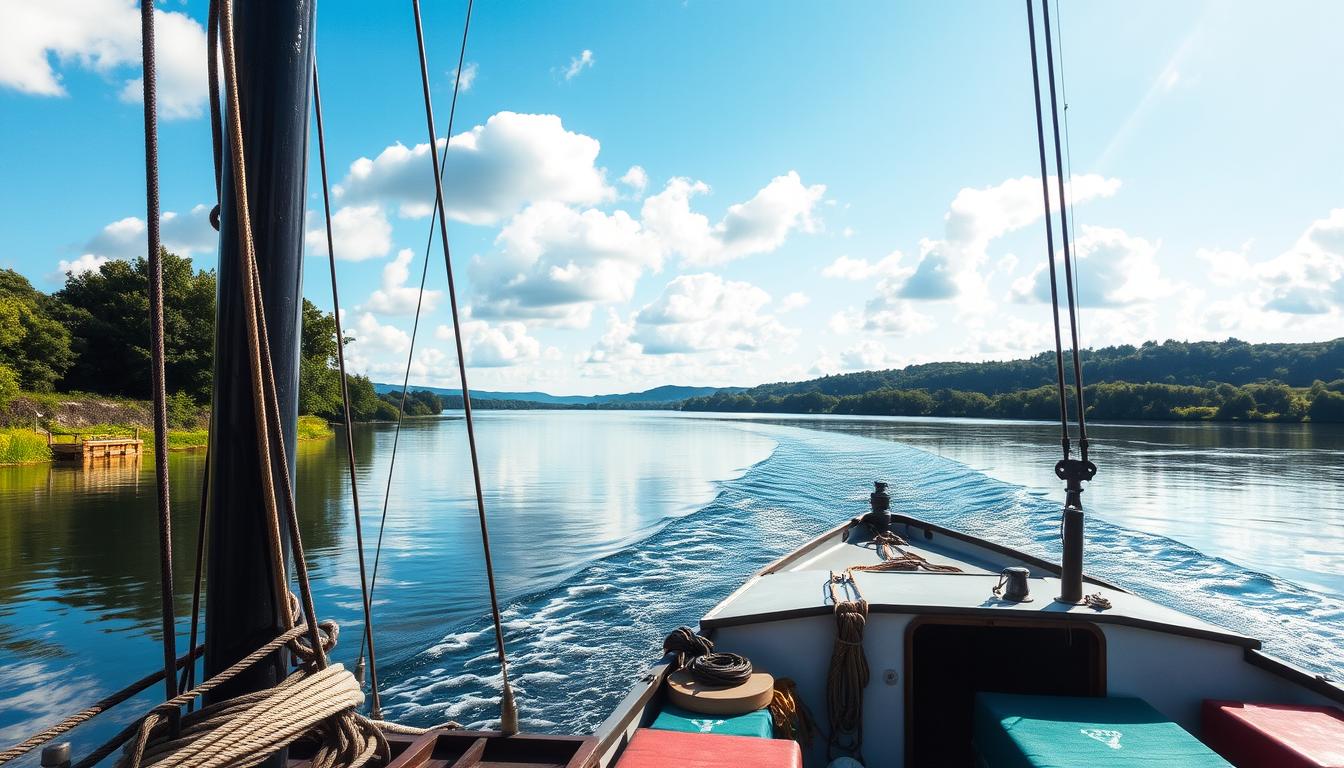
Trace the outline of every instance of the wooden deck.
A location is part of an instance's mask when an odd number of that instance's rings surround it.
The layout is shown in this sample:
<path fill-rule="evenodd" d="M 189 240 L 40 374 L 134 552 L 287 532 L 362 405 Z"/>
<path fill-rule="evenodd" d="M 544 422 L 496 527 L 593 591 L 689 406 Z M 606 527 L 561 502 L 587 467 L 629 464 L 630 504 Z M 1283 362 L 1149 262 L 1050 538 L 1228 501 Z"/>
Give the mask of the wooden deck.
<path fill-rule="evenodd" d="M 53 456 L 56 461 L 84 462 L 123 457 L 139 457 L 143 451 L 143 441 L 137 437 L 111 436 L 102 435 L 82 436 L 76 435 L 72 442 L 48 442 Z"/>

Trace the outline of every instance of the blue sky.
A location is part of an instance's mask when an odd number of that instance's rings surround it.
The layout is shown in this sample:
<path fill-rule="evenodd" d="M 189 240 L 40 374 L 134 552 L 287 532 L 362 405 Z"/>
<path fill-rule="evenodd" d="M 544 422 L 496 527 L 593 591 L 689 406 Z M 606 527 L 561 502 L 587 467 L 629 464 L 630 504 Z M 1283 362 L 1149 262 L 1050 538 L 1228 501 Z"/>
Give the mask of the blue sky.
<path fill-rule="evenodd" d="M 477 2 L 445 186 L 474 386 L 576 393 L 627 391 L 662 384 L 739 385 L 942 359 L 999 359 L 1041 351 L 1050 344 L 1049 307 L 1041 302 L 1044 241 L 1024 5 L 1013 1 L 948 4 L 631 2 L 515 3 Z M 1337 42 L 1344 6 L 1334 3 L 1064 3 L 1061 7 L 1085 344 L 1137 343 L 1151 338 L 1313 341 L 1341 336 L 1344 296 L 1344 53 Z M 0 266 L 20 270 L 44 290 L 59 288 L 63 272 L 143 251 L 143 173 L 136 6 L 123 0 L 0 1 Z M 379 380 L 397 380 L 404 362 L 432 192 L 409 2 L 323 0 L 317 36 L 338 220 L 338 266 L 353 365 Z M 207 269 L 216 263 L 214 238 L 203 214 L 214 201 L 204 83 L 204 1 L 160 3 L 161 153 L 165 240 Z M 428 278 L 433 308 L 422 321 L 412 379 L 420 384 L 455 385 L 444 276 L 436 243 Z M 444 133 L 465 3 L 425 0 L 424 9 L 440 133 Z M 315 248 L 306 263 L 306 294 L 329 308 L 325 249 Z M 315 159 L 310 182 L 310 226 L 321 226 Z"/>

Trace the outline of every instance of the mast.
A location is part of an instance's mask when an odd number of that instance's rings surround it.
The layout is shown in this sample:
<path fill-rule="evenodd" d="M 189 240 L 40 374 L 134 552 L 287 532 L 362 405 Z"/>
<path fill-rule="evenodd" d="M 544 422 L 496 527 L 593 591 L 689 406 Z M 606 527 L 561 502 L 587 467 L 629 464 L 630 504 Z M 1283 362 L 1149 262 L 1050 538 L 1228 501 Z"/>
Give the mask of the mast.
<path fill-rule="evenodd" d="M 245 146 L 246 179 L 270 350 L 291 478 L 294 471 L 301 329 L 303 237 L 310 88 L 312 81 L 314 0 L 233 0 L 240 108 Z M 210 678 L 286 629 L 274 599 L 258 458 L 243 302 L 247 274 L 240 267 L 239 223 L 233 206 L 235 181 L 226 141 L 221 193 L 219 262 L 208 500 L 210 531 L 207 578 L 205 675 Z M 288 672 L 282 652 L 213 691 L 211 702 L 276 685 Z M 281 515 L 281 542 L 288 542 L 285 517 Z"/>

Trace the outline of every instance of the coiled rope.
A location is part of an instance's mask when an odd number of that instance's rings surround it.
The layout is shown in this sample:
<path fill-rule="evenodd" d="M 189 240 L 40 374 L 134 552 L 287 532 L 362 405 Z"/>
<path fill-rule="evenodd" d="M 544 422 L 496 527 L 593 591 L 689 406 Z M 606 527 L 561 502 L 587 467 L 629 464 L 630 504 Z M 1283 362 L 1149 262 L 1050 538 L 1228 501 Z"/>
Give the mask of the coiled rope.
<path fill-rule="evenodd" d="M 920 570 L 949 573 L 962 572 L 960 567 L 944 564 L 934 564 L 917 553 L 901 549 L 901 546 L 908 546 L 908 542 L 899 535 L 889 532 L 879 532 L 873 537 L 872 541 L 883 560 L 878 564 L 850 566 L 849 571 L 879 572 L 886 571 L 911 571 Z"/>
<path fill-rule="evenodd" d="M 836 620 L 836 636 L 827 676 L 827 710 L 829 730 L 828 745 L 828 759 L 845 754 L 863 762 L 861 750 L 863 737 L 863 692 L 869 681 L 870 672 L 863 645 L 868 605 L 861 593 L 852 573 L 846 571 L 838 574 L 832 571 L 828 587 L 832 598 Z M 846 587 L 853 592 L 854 599 L 848 599 L 840 593 Z"/>
<path fill-rule="evenodd" d="M 697 656 L 689 660 L 685 667 L 686 672 L 697 681 L 705 685 L 726 687 L 737 686 L 750 680 L 753 670 L 751 662 L 744 656 L 734 653 L 715 652 Z"/>
<path fill-rule="evenodd" d="M 688 661 L 696 657 L 712 653 L 714 649 L 714 643 L 709 639 L 698 634 L 691 628 L 682 626 L 670 633 L 665 639 L 663 645 L 664 654 L 676 654 L 675 664 L 678 669 L 686 666 Z"/>
<path fill-rule="evenodd" d="M 776 738 L 796 740 L 805 751 L 810 746 L 818 729 L 810 712 L 798 694 L 795 682 L 789 678 L 780 678 L 775 681 L 773 698 L 768 708 L 771 715 Z"/>

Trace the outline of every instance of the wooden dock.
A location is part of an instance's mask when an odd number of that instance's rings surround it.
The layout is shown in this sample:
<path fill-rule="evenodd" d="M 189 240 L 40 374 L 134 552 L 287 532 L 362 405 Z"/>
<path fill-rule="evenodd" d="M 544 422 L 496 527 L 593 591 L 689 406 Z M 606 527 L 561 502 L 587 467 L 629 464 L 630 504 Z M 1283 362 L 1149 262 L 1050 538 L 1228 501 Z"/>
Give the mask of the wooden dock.
<path fill-rule="evenodd" d="M 72 442 L 53 442 L 49 434 L 49 446 L 56 461 L 84 462 L 121 457 L 139 457 L 143 450 L 143 441 L 136 436 L 131 437 L 103 435 L 75 435 Z"/>

